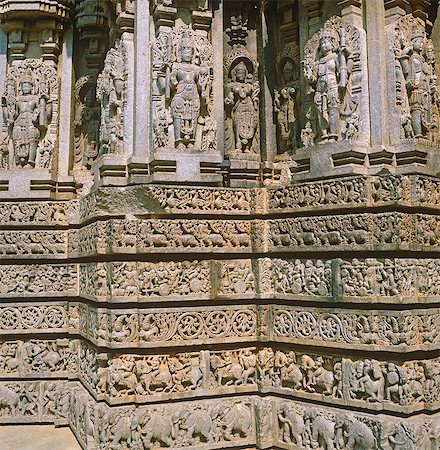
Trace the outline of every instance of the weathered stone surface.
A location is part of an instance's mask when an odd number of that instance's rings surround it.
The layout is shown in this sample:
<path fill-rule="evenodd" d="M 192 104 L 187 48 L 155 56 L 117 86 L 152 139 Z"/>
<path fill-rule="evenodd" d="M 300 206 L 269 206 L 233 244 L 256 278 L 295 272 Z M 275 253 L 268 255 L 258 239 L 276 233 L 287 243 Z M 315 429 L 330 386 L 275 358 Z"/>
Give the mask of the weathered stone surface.
<path fill-rule="evenodd" d="M 440 258 L 440 180 L 440 106 L 437 2 L 431 1 L 225 1 L 189 0 L 35 1 L 0 1 L 0 81 L 3 115 L 0 152 L 0 423 L 69 426 L 82 448 L 89 450 L 185 449 L 432 450 L 440 448 Z"/>

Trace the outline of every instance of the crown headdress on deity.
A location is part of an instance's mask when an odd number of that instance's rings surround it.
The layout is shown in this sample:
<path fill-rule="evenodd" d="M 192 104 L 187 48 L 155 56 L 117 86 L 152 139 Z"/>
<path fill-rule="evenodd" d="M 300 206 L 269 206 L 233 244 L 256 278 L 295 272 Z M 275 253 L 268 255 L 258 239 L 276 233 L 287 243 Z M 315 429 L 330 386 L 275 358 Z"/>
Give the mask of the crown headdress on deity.
<path fill-rule="evenodd" d="M 321 41 L 325 39 L 331 39 L 334 45 L 335 44 L 337 43 L 339 35 L 338 35 L 337 31 L 332 28 L 328 27 L 326 27 L 322 29 L 320 39 Z"/>
<path fill-rule="evenodd" d="M 20 83 L 29 83 L 33 85 L 34 83 L 33 77 L 31 72 L 28 68 L 22 75 L 20 78 Z"/>
<path fill-rule="evenodd" d="M 185 44 L 190 44 L 192 47 L 193 45 L 193 39 L 191 35 L 188 30 L 184 30 L 182 34 L 180 40 L 180 46 L 182 46 Z"/>
<path fill-rule="evenodd" d="M 417 28 L 415 28 L 412 33 L 411 37 L 411 41 L 421 38 L 422 39 L 426 38 L 424 32 Z"/>

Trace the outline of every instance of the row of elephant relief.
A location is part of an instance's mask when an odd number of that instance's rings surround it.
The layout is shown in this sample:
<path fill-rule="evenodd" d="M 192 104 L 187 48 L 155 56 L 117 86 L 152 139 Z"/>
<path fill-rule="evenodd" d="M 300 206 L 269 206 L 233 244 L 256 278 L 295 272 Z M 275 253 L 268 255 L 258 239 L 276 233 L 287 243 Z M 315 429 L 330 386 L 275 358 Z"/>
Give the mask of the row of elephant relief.
<path fill-rule="evenodd" d="M 440 440 L 440 430 L 435 417 L 431 418 L 398 419 L 381 415 L 372 416 L 267 397 L 263 399 L 247 397 L 207 401 L 187 402 L 149 407 L 109 407 L 102 404 L 96 405 L 87 394 L 77 388 L 72 391 L 76 397 L 75 411 L 71 408 L 70 425 L 84 447 L 88 449 L 110 448 L 115 450 L 161 448 L 224 448 L 233 445 L 256 445 L 259 449 L 281 444 L 286 448 L 310 450 L 431 450 L 438 447 Z"/>

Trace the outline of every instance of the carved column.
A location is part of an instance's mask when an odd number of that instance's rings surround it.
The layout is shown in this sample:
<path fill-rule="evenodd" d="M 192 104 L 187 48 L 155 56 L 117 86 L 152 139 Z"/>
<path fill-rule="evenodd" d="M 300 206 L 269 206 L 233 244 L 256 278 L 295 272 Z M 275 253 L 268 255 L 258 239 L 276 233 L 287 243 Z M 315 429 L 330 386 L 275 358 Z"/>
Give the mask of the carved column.
<path fill-rule="evenodd" d="M 74 135 L 74 146 L 72 166 L 73 172 L 82 192 L 88 192 L 93 182 L 93 176 L 91 166 L 98 156 L 99 146 L 99 133 L 101 114 L 100 105 L 96 96 L 96 86 L 98 75 L 102 68 L 106 52 L 108 48 L 108 17 L 110 13 L 109 5 L 102 1 L 88 0 L 83 0 L 77 4 L 75 18 L 76 32 L 75 39 L 75 57 L 74 61 L 76 79 L 74 89 L 75 110 Z"/>
<path fill-rule="evenodd" d="M 1 195 L 12 197 L 51 197 L 64 198 L 72 195 L 74 187 L 73 180 L 68 173 L 68 164 L 71 144 L 69 120 L 70 116 L 72 39 L 69 22 L 72 5 L 70 1 L 56 1 L 48 5 L 41 1 L 30 2 L 24 10 L 19 3 L 4 1 L 0 8 L 0 14 L 8 43 L 6 75 L 2 88 L 2 97 L 3 119 L 0 176 L 8 187 Z"/>
<path fill-rule="evenodd" d="M 127 162 L 133 153 L 134 103 L 134 0 L 112 0 L 114 20 L 110 25 L 109 37 L 111 44 L 105 58 L 103 68 L 97 79 L 96 97 L 100 106 L 100 117 L 98 157 L 92 168 L 94 176 L 94 186 L 107 185 L 125 185 L 127 181 Z"/>
<path fill-rule="evenodd" d="M 150 109 L 151 99 L 151 60 L 150 56 L 151 42 L 151 29 L 153 25 L 150 10 L 150 4 L 149 0 L 139 0 L 136 3 L 135 20 L 134 53 L 135 53 L 134 64 L 135 89 L 134 94 L 134 141 L 133 154 L 129 161 L 128 168 L 129 180 L 135 182 L 148 182 L 148 165 L 151 148 L 151 113 Z"/>

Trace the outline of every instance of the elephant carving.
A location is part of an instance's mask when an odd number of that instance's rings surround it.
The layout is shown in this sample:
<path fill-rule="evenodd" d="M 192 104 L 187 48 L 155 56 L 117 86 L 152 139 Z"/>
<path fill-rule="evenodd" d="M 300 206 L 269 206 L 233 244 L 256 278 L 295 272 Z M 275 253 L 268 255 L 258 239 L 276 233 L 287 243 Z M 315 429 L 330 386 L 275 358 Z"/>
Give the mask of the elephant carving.
<path fill-rule="evenodd" d="M 294 443 L 299 447 L 303 447 L 303 440 L 302 436 L 305 430 L 305 426 L 304 421 L 301 415 L 299 415 L 293 406 L 286 403 L 281 405 L 281 410 L 278 415 L 278 419 L 281 424 L 283 437 L 283 441 L 290 444 Z"/>
<path fill-rule="evenodd" d="M 222 425 L 225 427 L 224 432 L 224 439 L 230 441 L 234 440 L 234 435 L 239 435 L 242 437 L 246 437 L 250 431 L 252 420 L 251 412 L 248 406 L 239 403 L 235 403 L 232 407 L 226 407 L 223 413 L 222 418 Z"/>
<path fill-rule="evenodd" d="M 164 414 L 161 414 L 155 411 L 144 425 L 142 434 L 144 435 L 143 440 L 144 447 L 147 449 L 153 448 L 153 444 L 156 442 L 159 442 L 167 447 L 173 446 L 173 442 L 175 435 L 172 421 L 170 417 Z"/>

